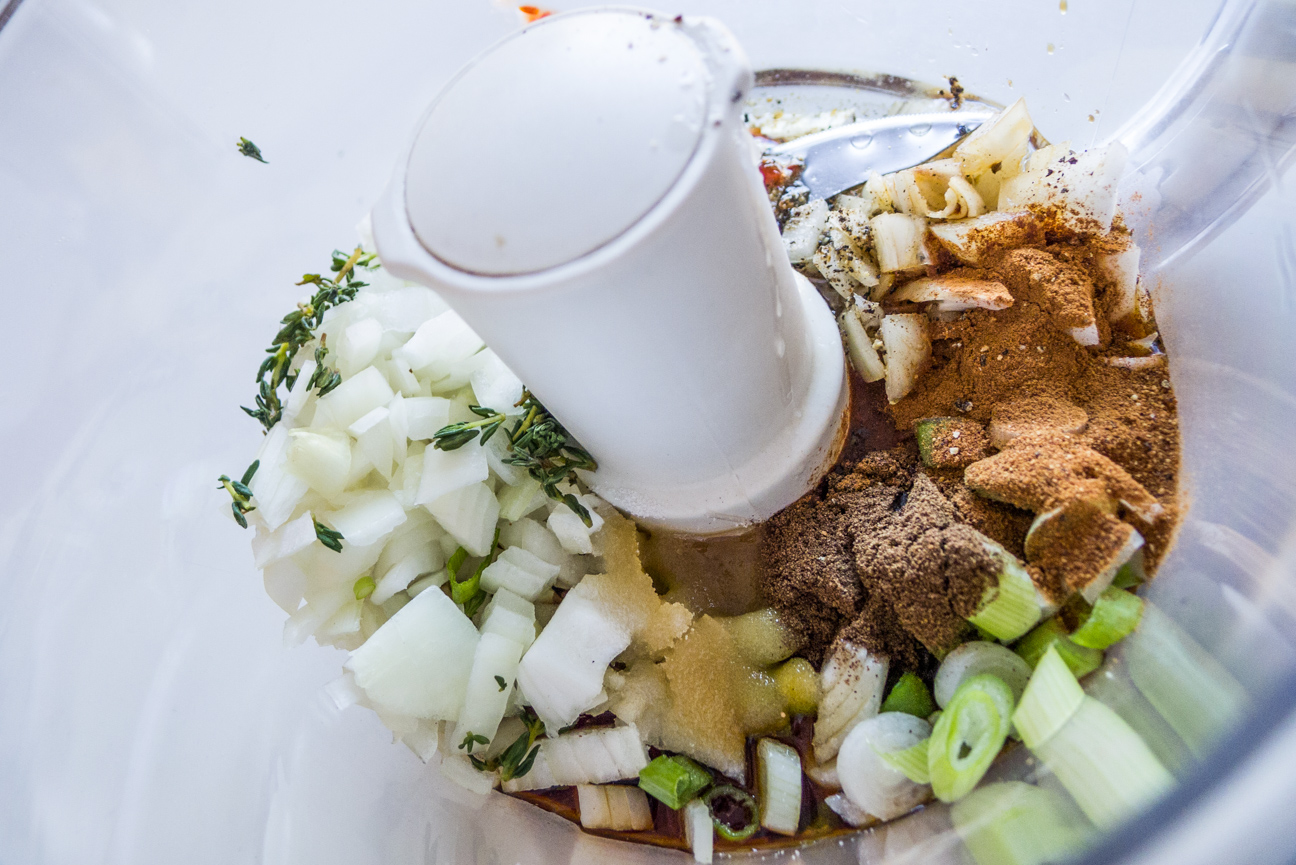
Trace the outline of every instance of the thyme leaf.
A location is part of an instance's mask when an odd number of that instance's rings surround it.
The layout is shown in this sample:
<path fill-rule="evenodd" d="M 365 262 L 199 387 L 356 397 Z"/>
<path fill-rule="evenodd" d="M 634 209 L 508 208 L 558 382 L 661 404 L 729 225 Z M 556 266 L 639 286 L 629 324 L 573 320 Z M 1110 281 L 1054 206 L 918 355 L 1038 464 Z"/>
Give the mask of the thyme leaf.
<path fill-rule="evenodd" d="M 345 537 L 339 532 L 324 525 L 312 516 L 315 531 L 317 539 L 326 547 L 338 553 L 342 552 L 342 546 L 341 542 Z"/>
<path fill-rule="evenodd" d="M 241 136 L 236 146 L 241 154 L 264 164 L 268 164 L 267 160 L 265 160 L 258 146 L 248 139 Z"/>

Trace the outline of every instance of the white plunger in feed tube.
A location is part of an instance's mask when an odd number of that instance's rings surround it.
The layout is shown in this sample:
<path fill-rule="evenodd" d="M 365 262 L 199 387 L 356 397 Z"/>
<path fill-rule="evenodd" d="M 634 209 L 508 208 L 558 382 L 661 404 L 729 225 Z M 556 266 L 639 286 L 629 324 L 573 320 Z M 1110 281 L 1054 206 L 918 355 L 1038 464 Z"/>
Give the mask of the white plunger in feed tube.
<path fill-rule="evenodd" d="M 436 290 L 600 463 L 588 480 L 596 493 L 649 525 L 696 533 L 723 531 L 767 518 L 806 492 L 828 468 L 844 441 L 847 388 L 840 340 L 833 315 L 811 285 L 790 267 L 756 166 L 752 142 L 741 121 L 741 103 L 753 83 L 752 69 L 732 36 L 716 22 L 619 8 L 598 8 L 548 17 L 506 38 L 464 68 L 429 107 L 408 154 L 372 215 L 375 237 L 384 267 Z"/>

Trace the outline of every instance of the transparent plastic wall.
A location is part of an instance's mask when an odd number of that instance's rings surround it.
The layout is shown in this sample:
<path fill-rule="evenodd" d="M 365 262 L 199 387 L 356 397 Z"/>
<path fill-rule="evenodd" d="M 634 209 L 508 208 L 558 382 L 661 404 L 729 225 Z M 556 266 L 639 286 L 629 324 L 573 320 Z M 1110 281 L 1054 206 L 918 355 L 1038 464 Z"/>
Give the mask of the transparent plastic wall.
<path fill-rule="evenodd" d="M 145 0 L 27 0 L 0 13 L 0 242 L 3 252 L 6 374 L 0 377 L 0 446 L 6 490 L 0 515 L 0 863 L 566 863 L 683 861 L 677 855 L 595 839 L 504 796 L 481 800 L 448 785 L 359 708 L 339 712 L 322 690 L 343 661 L 334 649 L 282 647 L 282 614 L 263 594 L 244 534 L 227 518 L 213 478 L 245 465 L 260 436 L 238 407 L 252 398 L 254 370 L 274 323 L 303 293 L 293 283 L 354 241 L 353 226 L 379 193 L 423 106 L 460 65 L 521 22 L 516 9 L 482 0 L 301 4 L 244 0 L 198 5 Z M 1194 683 L 1140 677 L 1137 638 L 1089 687 L 1135 725 L 1186 780 L 1157 813 L 1137 819 L 1094 848 L 1105 861 L 1143 855 L 1165 861 L 1226 861 L 1209 844 L 1234 837 L 1233 861 L 1288 861 L 1296 845 L 1290 821 L 1271 816 L 1293 793 L 1290 772 L 1258 771 L 1292 765 L 1291 723 L 1296 605 L 1296 340 L 1296 248 L 1285 159 L 1291 149 L 1293 16 L 1286 3 L 1229 6 L 1241 25 L 1193 54 L 1217 18 L 1214 3 L 1135 2 L 901 3 L 896 2 L 685 2 L 669 10 L 720 17 L 744 43 L 756 66 L 884 72 L 935 83 L 955 74 L 970 91 L 1003 103 L 1024 95 L 1048 138 L 1084 146 L 1126 130 L 1146 181 L 1168 208 L 1147 241 L 1170 247 L 1157 277 L 1158 311 L 1180 402 L 1190 511 L 1177 547 L 1147 594 L 1194 657 Z M 815 862 L 961 861 L 966 855 L 944 809 L 931 807 L 895 825 L 799 853 Z M 1148 126 L 1137 112 L 1167 84 L 1165 124 Z M 240 135 L 262 146 L 266 166 L 235 153 Z M 1175 75 L 1185 58 L 1209 66 L 1203 79 Z M 1032 775 L 1021 753 L 994 771 Z M 1171 848 L 1143 848 L 1169 825 Z M 1194 253 L 1167 255 L 1191 240 Z"/>

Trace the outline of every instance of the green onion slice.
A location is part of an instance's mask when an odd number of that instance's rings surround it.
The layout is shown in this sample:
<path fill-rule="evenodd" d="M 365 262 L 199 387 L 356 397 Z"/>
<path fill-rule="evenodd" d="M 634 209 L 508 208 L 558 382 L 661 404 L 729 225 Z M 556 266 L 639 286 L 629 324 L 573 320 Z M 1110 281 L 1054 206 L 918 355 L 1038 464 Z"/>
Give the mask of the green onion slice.
<path fill-rule="evenodd" d="M 1143 602 L 1139 597 L 1122 589 L 1109 587 L 1099 595 L 1088 618 L 1070 637 L 1071 641 L 1082 647 L 1101 650 L 1119 641 L 1134 631 L 1142 618 Z"/>
<path fill-rule="evenodd" d="M 639 787 L 671 809 L 678 810 L 710 784 L 713 778 L 708 771 L 687 757 L 660 755 L 653 760 L 639 772 Z"/>
<path fill-rule="evenodd" d="M 1040 599 L 1030 575 L 1014 556 L 987 537 L 984 541 L 988 550 L 999 559 L 1002 566 L 998 579 L 998 585 L 987 588 L 983 597 L 982 604 L 973 616 L 968 617 L 968 621 L 987 632 L 995 638 L 1006 642 L 1014 640 L 1026 633 L 1038 622 L 1041 616 Z"/>
<path fill-rule="evenodd" d="M 1083 847 L 1092 831 L 1085 820 L 1057 792 L 1018 781 L 985 784 L 951 807 L 950 813 L 955 829 L 978 865 L 1035 865 L 1066 860 Z"/>
<path fill-rule="evenodd" d="M 928 766 L 933 792 L 941 801 L 954 802 L 970 792 L 984 775 L 1002 748 L 1010 729 L 1014 702 L 1011 688 L 1000 679 L 988 674 L 981 674 L 965 681 L 959 688 L 933 729 L 928 748 Z"/>
<path fill-rule="evenodd" d="M 1058 652 L 1056 646 L 1050 646 L 1038 663 L 1012 719 L 1014 726 L 1025 744 L 1033 750 L 1046 741 L 1067 723 L 1083 701 L 1085 695 L 1076 678 Z"/>
<path fill-rule="evenodd" d="M 451 577 L 455 578 L 459 569 L 468 557 L 468 552 L 464 547 L 459 546 L 450 557 L 447 563 L 446 567 Z"/>
<path fill-rule="evenodd" d="M 750 838 L 758 829 L 758 807 L 755 798 L 739 788 L 728 785 L 712 788 L 702 799 L 710 811 L 716 831 L 722 838 L 732 841 L 741 841 Z M 736 827 L 730 823 L 739 823 Z"/>
<path fill-rule="evenodd" d="M 1065 626 L 1054 616 L 1041 623 L 1018 641 L 1012 649 L 1031 666 L 1035 667 L 1048 649 L 1054 647 L 1075 677 L 1082 677 L 1097 669 L 1103 663 L 1103 653 L 1097 649 L 1087 648 L 1076 644 L 1069 638 Z"/>
<path fill-rule="evenodd" d="M 884 763 L 901 772 L 911 781 L 917 784 L 930 784 L 931 780 L 929 768 L 929 744 L 932 739 L 928 738 L 906 749 L 895 752 L 884 752 L 874 749 L 878 756 Z"/>
<path fill-rule="evenodd" d="M 370 576 L 362 576 L 354 582 L 353 591 L 356 600 L 363 600 L 372 595 L 376 587 L 374 579 Z"/>
<path fill-rule="evenodd" d="M 1139 550 L 1126 562 L 1119 568 L 1113 580 L 1112 585 L 1122 589 L 1133 589 L 1147 581 L 1143 551 Z"/>
<path fill-rule="evenodd" d="M 880 712 L 901 712 L 925 719 L 935 711 L 936 706 L 926 685 L 917 675 L 911 672 L 905 672 L 893 687 L 881 705 Z"/>
<path fill-rule="evenodd" d="M 481 571 L 479 568 L 468 580 L 460 581 L 452 578 L 450 582 L 452 600 L 457 604 L 465 604 L 476 595 L 480 586 Z"/>
<path fill-rule="evenodd" d="M 1174 783 L 1173 777 L 1138 734 L 1113 710 L 1091 697 L 1085 696 L 1069 720 L 1052 736 L 1030 749 L 1058 779 L 1093 823 L 1101 829 L 1106 829 L 1131 817 L 1171 788 Z"/>

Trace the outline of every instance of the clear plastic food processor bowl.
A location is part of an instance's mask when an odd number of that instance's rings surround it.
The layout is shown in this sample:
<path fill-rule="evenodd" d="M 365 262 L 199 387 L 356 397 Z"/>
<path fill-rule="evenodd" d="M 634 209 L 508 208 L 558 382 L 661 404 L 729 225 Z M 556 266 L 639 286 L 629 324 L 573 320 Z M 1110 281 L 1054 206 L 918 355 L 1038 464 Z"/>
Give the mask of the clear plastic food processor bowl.
<path fill-rule="evenodd" d="M 460 65 L 522 22 L 515 7 L 483 0 L 174 3 L 160 0 L 11 0 L 0 15 L 0 218 L 7 373 L 0 377 L 0 477 L 0 863 L 386 863 L 524 863 L 685 862 L 683 854 L 601 840 L 501 795 L 479 800 L 446 784 L 362 710 L 337 711 L 321 688 L 339 673 L 342 656 L 331 649 L 281 647 L 282 614 L 263 593 L 245 535 L 226 518 L 215 478 L 245 465 L 260 436 L 238 407 L 252 398 L 254 370 L 274 323 L 303 293 L 293 283 L 354 241 L 354 225 L 381 191 L 424 106 Z M 1147 596 L 1192 641 L 1207 707 L 1155 745 L 1180 756 L 1176 792 L 1090 847 L 1092 861 L 1281 863 L 1296 857 L 1296 827 L 1288 808 L 1296 789 L 1296 467 L 1296 227 L 1290 204 L 1296 9 L 1288 0 L 1183 3 L 1163 0 L 896 3 L 891 0 L 684 0 L 667 11 L 716 16 L 736 34 L 757 67 L 888 73 L 935 84 L 954 74 L 971 93 L 1005 104 L 1023 95 L 1048 139 L 1086 146 L 1122 132 L 1148 182 L 1145 204 L 1162 208 L 1149 238 L 1161 249 L 1156 295 L 1183 426 L 1186 494 L 1192 505 L 1177 545 Z M 771 857 L 818 862 L 960 862 L 966 857 L 944 808 L 929 808 L 882 829 Z M 1089 686 L 1121 713 L 1149 717 L 1128 650 Z M 270 164 L 253 163 L 234 150 L 240 135 L 256 141 Z"/>

